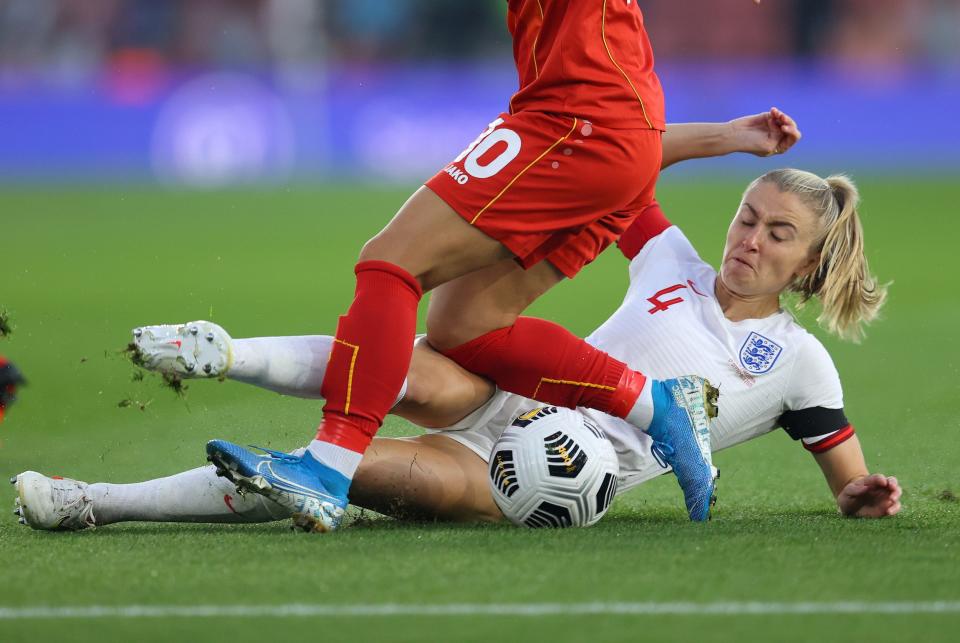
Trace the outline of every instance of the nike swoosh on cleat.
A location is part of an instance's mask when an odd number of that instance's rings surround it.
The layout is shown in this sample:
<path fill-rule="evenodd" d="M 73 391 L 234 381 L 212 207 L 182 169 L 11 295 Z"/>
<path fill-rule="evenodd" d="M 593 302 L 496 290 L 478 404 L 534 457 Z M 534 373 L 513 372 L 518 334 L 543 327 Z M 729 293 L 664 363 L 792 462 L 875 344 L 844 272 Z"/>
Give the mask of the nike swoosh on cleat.
<path fill-rule="evenodd" d="M 300 493 L 306 496 L 317 499 L 323 499 L 328 501 L 335 500 L 329 495 L 320 493 L 315 490 L 292 481 L 280 475 L 274 470 L 270 461 L 263 461 L 257 464 L 257 470 L 261 475 L 265 474 L 264 469 L 266 469 L 266 474 L 270 476 L 288 488 L 284 490 L 281 486 L 280 489 L 293 493 Z"/>

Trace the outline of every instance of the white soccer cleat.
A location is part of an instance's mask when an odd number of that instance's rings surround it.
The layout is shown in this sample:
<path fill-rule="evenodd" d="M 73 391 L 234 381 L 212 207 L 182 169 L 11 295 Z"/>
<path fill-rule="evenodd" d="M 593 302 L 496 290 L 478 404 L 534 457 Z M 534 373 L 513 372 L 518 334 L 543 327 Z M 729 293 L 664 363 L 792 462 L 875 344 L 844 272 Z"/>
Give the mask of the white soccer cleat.
<path fill-rule="evenodd" d="M 33 471 L 26 471 L 11 479 L 17 490 L 18 495 L 15 501 L 14 513 L 18 516 L 20 524 L 27 525 L 36 530 L 60 530 L 75 531 L 93 528 L 96 526 L 92 502 L 87 493 L 87 483 L 65 478 L 48 477 Z"/>
<path fill-rule="evenodd" d="M 200 320 L 178 325 L 158 325 L 138 327 L 133 330 L 134 361 L 148 370 L 170 373 L 185 378 L 215 378 L 226 374 L 232 363 L 232 339 L 222 327 L 212 322 Z"/>

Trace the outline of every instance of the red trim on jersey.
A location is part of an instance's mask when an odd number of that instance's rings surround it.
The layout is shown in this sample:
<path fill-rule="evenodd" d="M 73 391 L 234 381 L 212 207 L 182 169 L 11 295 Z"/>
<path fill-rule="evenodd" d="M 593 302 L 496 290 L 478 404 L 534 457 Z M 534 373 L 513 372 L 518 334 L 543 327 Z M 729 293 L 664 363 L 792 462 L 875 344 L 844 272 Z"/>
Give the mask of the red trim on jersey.
<path fill-rule="evenodd" d="M 813 453 L 823 453 L 837 446 L 855 435 L 854 427 L 848 424 L 847 426 L 830 435 L 822 440 L 811 444 L 804 443 L 804 448 Z"/>
<path fill-rule="evenodd" d="M 640 252 L 647 242 L 659 235 L 673 224 L 665 216 L 657 201 L 654 201 L 641 212 L 630 226 L 621 236 L 618 242 L 618 247 L 627 259 L 631 260 Z"/>

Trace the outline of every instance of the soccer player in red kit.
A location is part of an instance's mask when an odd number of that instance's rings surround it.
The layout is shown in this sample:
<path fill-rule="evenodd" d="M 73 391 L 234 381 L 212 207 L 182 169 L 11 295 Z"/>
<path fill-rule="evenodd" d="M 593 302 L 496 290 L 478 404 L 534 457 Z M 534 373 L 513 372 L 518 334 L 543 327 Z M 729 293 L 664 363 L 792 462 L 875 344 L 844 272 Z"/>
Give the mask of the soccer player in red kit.
<path fill-rule="evenodd" d="M 207 444 L 208 458 L 236 483 L 287 506 L 301 527 L 323 531 L 337 527 L 347 502 L 347 490 L 360 459 L 399 394 L 410 362 L 419 301 L 425 291 L 434 290 L 426 322 L 429 343 L 468 370 L 492 379 L 500 388 L 555 405 L 590 407 L 625 419 L 657 441 L 677 475 L 692 520 L 707 520 L 715 482 L 709 447 L 709 416 L 716 414 L 714 388 L 696 376 L 663 381 L 649 379 L 553 323 L 519 316 L 530 303 L 565 277 L 571 278 L 620 235 L 652 200 L 661 161 L 661 136 L 665 127 L 663 98 L 641 12 L 633 0 L 509 0 L 508 21 L 521 86 L 504 113 L 455 159 L 409 198 L 391 222 L 363 247 L 356 269 L 356 299 L 340 320 L 321 392 L 327 401 L 317 435 L 301 458 L 269 451 L 265 457 L 219 439 Z"/>

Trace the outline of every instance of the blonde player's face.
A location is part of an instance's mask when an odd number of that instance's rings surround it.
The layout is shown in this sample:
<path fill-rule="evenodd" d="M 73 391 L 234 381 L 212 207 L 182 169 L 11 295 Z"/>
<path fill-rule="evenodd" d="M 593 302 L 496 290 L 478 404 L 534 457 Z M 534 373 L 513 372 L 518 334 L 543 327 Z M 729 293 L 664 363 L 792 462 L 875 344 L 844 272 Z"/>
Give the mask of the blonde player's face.
<path fill-rule="evenodd" d="M 816 235 L 816 216 L 794 194 L 781 192 L 773 183 L 763 182 L 747 192 L 728 230 L 719 277 L 727 289 L 743 297 L 778 297 L 795 278 L 807 273 L 816 266 L 817 258 L 810 250 Z"/>

